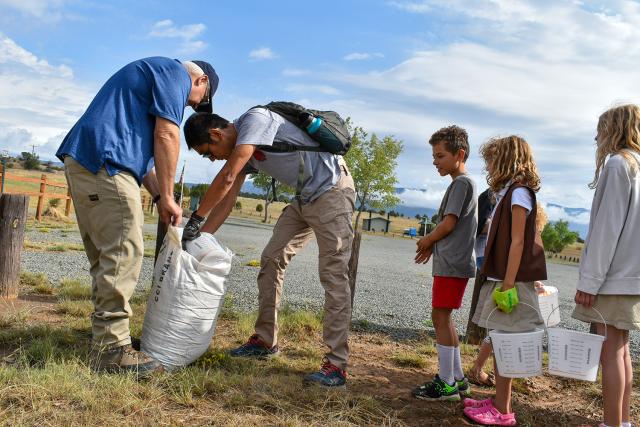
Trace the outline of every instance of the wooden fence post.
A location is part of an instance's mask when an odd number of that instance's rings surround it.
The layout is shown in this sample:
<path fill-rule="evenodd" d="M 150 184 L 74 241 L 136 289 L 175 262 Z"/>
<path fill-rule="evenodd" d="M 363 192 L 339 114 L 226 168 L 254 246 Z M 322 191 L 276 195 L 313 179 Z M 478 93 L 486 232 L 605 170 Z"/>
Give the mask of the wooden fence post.
<path fill-rule="evenodd" d="M 70 187 L 67 187 L 67 197 L 65 205 L 65 216 L 69 218 L 71 206 L 71 194 Z"/>
<path fill-rule="evenodd" d="M 19 277 L 21 262 L 21 256 L 24 240 L 24 234 L 27 216 L 29 201 L 29 196 L 14 194 L 0 194 L 0 297 L 10 299 L 17 298 L 19 286 Z"/>
<path fill-rule="evenodd" d="M 355 289 L 357 274 L 358 267 L 360 246 L 362 234 L 360 230 L 354 231 L 354 236 L 352 246 L 351 255 L 348 266 L 349 266 L 349 282 L 351 293 L 351 306 L 353 310 L 353 308 L 355 293 Z"/>
<path fill-rule="evenodd" d="M 39 195 L 36 213 L 36 219 L 37 221 L 41 221 L 42 217 L 42 212 L 44 200 L 44 195 L 46 192 L 46 185 L 47 177 L 45 174 L 41 174 L 41 179 Z"/>
<path fill-rule="evenodd" d="M 480 290 L 487 276 L 481 275 L 478 271 L 475 278 L 470 311 L 465 336 L 466 342 L 470 344 L 479 344 L 483 337 L 484 329 L 472 322 L 473 316 L 477 307 Z"/>

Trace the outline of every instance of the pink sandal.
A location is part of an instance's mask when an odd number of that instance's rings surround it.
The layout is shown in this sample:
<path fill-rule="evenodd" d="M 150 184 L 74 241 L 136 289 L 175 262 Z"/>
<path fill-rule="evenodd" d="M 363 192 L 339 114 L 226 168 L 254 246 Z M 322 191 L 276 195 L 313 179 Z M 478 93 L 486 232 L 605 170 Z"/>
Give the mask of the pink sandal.
<path fill-rule="evenodd" d="M 489 399 L 477 400 L 469 398 L 467 398 L 463 400 L 463 405 L 466 409 L 467 407 L 474 408 L 480 408 L 492 403 L 492 401 L 489 397 Z"/>
<path fill-rule="evenodd" d="M 494 407 L 492 402 L 481 407 L 468 407 L 464 408 L 463 413 L 471 420 L 479 424 L 485 425 L 508 426 L 515 426 L 516 424 L 515 413 L 502 414 Z"/>

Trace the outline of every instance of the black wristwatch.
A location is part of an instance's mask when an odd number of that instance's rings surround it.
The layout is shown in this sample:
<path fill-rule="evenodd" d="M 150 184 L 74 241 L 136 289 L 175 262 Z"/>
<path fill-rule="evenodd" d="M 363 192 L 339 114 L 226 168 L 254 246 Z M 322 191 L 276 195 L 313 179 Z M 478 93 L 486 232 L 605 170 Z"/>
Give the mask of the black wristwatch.
<path fill-rule="evenodd" d="M 153 203 L 156 204 L 157 204 L 157 202 L 161 199 L 161 195 L 159 194 L 153 197 Z"/>

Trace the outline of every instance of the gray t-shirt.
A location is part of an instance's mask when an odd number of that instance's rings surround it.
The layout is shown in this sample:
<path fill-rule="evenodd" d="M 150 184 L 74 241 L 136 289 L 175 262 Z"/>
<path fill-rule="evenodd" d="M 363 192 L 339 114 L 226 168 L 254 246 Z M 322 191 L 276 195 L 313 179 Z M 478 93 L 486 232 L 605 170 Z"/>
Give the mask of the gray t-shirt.
<path fill-rule="evenodd" d="M 436 243 L 433 252 L 433 275 L 438 276 L 464 278 L 475 278 L 476 268 L 474 248 L 477 225 L 477 197 L 475 183 L 466 175 L 461 175 L 453 180 L 447 190 L 441 203 L 438 215 L 441 221 L 447 215 L 451 214 L 456 216 L 458 220 L 454 229 L 450 234 Z"/>
<path fill-rule="evenodd" d="M 332 188 L 339 180 L 341 173 L 339 162 L 340 156 L 325 152 L 317 152 L 299 151 L 284 153 L 275 153 L 257 150 L 248 163 L 251 167 L 264 172 L 276 179 L 296 189 L 299 172 L 300 156 L 303 156 L 305 165 L 303 184 L 301 193 L 302 203 L 312 202 L 325 192 Z M 252 108 L 234 121 L 238 136 L 236 144 L 263 145 L 270 146 L 275 141 L 280 141 L 295 145 L 317 147 L 318 143 L 303 131 L 279 115 L 264 108 Z"/>

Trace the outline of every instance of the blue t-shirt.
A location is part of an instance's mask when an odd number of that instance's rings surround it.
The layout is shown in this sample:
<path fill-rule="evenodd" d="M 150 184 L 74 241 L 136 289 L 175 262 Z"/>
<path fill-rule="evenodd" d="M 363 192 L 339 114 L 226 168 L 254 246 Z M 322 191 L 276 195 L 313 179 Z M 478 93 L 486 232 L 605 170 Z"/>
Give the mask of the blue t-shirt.
<path fill-rule="evenodd" d="M 121 171 L 127 171 L 133 174 L 140 184 L 145 173 L 149 160 L 154 154 L 154 132 L 156 116 L 172 121 L 180 126 L 191 88 L 191 79 L 186 69 L 178 60 L 161 57 L 151 57 L 132 62 L 115 73 L 103 86 L 92 101 L 86 111 L 66 136 L 56 154 L 62 161 L 67 154 L 95 175 L 104 166 L 111 177 Z"/>

